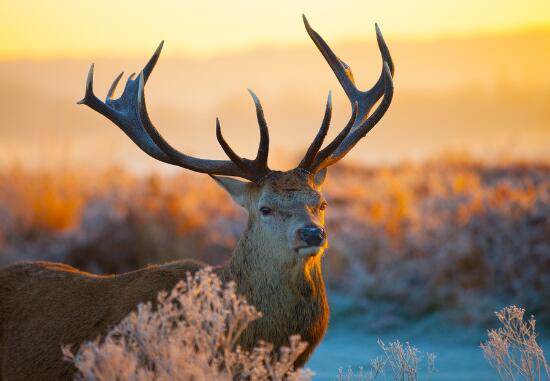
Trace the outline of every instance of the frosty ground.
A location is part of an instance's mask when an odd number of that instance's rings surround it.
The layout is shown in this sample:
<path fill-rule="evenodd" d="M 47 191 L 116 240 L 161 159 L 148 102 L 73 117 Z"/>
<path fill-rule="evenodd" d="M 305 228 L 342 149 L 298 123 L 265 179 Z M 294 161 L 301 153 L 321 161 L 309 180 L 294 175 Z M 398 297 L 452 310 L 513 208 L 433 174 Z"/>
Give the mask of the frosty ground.
<path fill-rule="evenodd" d="M 383 354 L 377 344 L 378 338 L 387 343 L 397 340 L 410 343 L 420 350 L 422 362 L 419 367 L 422 381 L 426 373 L 426 353 L 436 353 L 435 371 L 429 379 L 436 381 L 496 381 L 500 379 L 485 360 L 479 343 L 487 339 L 486 329 L 478 326 L 458 326 L 449 322 L 445 313 L 435 314 L 417 321 L 412 321 L 398 328 L 379 331 L 369 329 L 372 319 L 362 313 L 350 313 L 357 301 L 341 294 L 330 293 L 331 309 L 335 316 L 331 321 L 326 337 L 316 350 L 306 366 L 315 372 L 314 380 L 325 381 L 337 380 L 338 367 L 347 372 L 349 366 L 355 371 L 361 367 L 368 371 L 370 360 Z M 542 330 L 539 342 L 546 354 L 550 346 L 550 336 L 548 330 Z M 386 372 L 384 380 L 392 380 L 392 374 Z M 370 306 L 374 310 L 383 308 L 374 304 Z M 498 326 L 496 320 L 491 328 Z"/>

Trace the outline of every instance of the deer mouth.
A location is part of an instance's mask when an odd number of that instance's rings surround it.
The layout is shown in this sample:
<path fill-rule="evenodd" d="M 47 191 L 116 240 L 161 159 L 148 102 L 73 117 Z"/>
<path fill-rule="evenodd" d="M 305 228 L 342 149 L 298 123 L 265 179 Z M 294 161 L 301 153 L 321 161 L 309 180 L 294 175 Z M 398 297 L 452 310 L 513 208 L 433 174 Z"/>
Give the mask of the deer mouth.
<path fill-rule="evenodd" d="M 318 254 L 322 253 L 324 250 L 324 246 L 303 246 L 305 247 L 300 247 L 295 249 L 299 256 L 305 258 L 315 256 Z"/>

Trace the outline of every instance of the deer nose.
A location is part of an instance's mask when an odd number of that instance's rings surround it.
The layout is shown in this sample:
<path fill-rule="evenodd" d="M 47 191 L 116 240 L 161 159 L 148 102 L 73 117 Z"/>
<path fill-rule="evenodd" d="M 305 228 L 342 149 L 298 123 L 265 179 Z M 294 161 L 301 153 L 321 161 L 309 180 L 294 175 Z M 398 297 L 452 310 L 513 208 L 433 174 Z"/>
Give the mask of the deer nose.
<path fill-rule="evenodd" d="M 303 241 L 309 246 L 319 246 L 323 243 L 326 238 L 326 234 L 324 229 L 316 226 L 312 226 L 308 227 L 300 228 L 298 231 L 299 238 Z"/>

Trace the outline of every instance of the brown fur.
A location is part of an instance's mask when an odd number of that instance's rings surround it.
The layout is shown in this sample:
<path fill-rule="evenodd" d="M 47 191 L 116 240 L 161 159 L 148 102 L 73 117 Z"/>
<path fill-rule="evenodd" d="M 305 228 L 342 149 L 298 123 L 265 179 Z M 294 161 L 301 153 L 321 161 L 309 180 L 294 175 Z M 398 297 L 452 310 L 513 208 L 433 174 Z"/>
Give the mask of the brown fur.
<path fill-rule="evenodd" d="M 195 272 L 205 264 L 191 261 L 179 261 L 123 274 L 101 276 L 83 272 L 66 265 L 45 262 L 21 263 L 0 269 L 0 381 L 31 380 L 57 380 L 72 379 L 75 369 L 71 364 L 62 360 L 61 345 L 72 344 L 74 350 L 82 343 L 102 335 L 143 302 L 155 300 L 159 290 L 169 290 L 189 272 Z M 242 336 L 241 345 L 250 349 L 260 340 L 271 342 L 277 347 L 288 343 L 288 337 L 296 333 L 309 343 L 307 350 L 296 362 L 296 366 L 302 366 L 325 333 L 329 313 L 321 271 L 322 248 L 315 255 L 300 256 L 294 248 L 297 243 L 295 229 L 310 223 L 324 225 L 323 212 L 317 207 L 323 198 L 319 192 L 321 181 L 300 170 L 274 173 L 264 180 L 261 186 L 222 178 L 216 178 L 249 213 L 248 227 L 239 242 L 232 258 L 228 264 L 214 269 L 223 281 L 234 280 L 240 292 L 263 313 L 263 317 L 249 326 Z M 278 212 L 274 218 L 263 218 L 257 208 L 267 202 Z"/>

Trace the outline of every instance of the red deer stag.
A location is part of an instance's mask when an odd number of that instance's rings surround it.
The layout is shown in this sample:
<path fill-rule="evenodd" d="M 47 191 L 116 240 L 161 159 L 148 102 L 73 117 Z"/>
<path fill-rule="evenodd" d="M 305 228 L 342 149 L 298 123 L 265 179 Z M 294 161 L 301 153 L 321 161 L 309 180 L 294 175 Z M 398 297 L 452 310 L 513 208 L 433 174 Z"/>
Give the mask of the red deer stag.
<path fill-rule="evenodd" d="M 302 366 L 322 338 L 327 328 L 329 311 L 321 271 L 321 257 L 328 244 L 323 222 L 326 203 L 320 191 L 327 167 L 339 161 L 374 127 L 387 111 L 393 96 L 393 63 L 380 31 L 376 25 L 377 39 L 382 58 L 382 72 L 376 84 L 369 91 L 361 91 L 356 87 L 350 67 L 338 58 L 324 40 L 310 26 L 304 16 L 305 28 L 335 74 L 352 105 L 352 117 L 334 140 L 322 148 L 329 126 L 332 110 L 330 93 L 321 127 L 298 166 L 290 171 L 275 171 L 268 167 L 269 134 L 261 104 L 254 93 L 250 92 L 255 104 L 260 133 L 260 140 L 256 158 L 251 160 L 239 156 L 224 139 L 218 120 L 216 126 L 217 139 L 230 160 L 210 160 L 194 157 L 178 151 L 163 138 L 150 119 L 145 104 L 144 87 L 160 55 L 162 43 L 137 78 L 130 77 L 120 98 L 112 99 L 113 94 L 122 74 L 115 79 L 103 103 L 93 93 L 93 64 L 89 70 L 84 98 L 78 103 L 86 105 L 111 120 L 144 152 L 158 160 L 194 171 L 208 174 L 231 195 L 234 200 L 248 211 L 248 225 L 227 265 L 214 268 L 215 273 L 224 281 L 235 281 L 240 292 L 263 313 L 263 317 L 248 328 L 242 336 L 240 343 L 244 348 L 250 348 L 261 339 L 278 347 L 287 344 L 289 336 L 299 333 L 310 345 L 294 365 Z M 105 333 L 133 310 L 139 302 L 154 301 L 160 290 L 170 290 L 188 272 L 193 272 L 206 265 L 190 261 L 177 261 L 119 275 L 93 275 L 62 264 L 39 262 L 14 264 L 0 270 L 0 380 L 51 380 L 70 379 L 76 370 L 71 364 L 62 360 L 61 346 L 68 343 L 78 345 Z M 372 114 L 370 109 L 382 98 Z"/>

